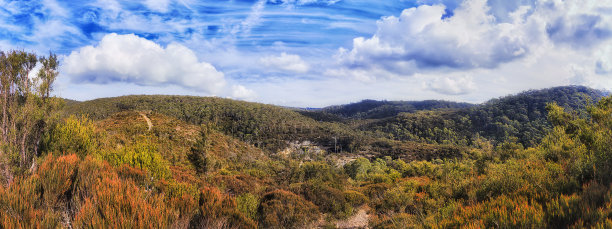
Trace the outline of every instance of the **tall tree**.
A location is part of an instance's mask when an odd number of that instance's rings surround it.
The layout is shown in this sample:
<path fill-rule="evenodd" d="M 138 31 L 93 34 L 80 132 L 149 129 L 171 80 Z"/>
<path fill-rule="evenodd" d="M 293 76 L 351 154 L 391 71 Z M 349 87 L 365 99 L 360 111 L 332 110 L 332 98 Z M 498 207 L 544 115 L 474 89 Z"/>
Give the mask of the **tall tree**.
<path fill-rule="evenodd" d="M 34 54 L 23 51 L 10 51 L 8 52 L 0 52 L 0 105 L 2 109 L 0 147 L 0 165 L 6 177 L 6 182 L 10 183 L 14 174 L 24 172 L 29 168 L 35 168 L 34 158 L 38 152 L 40 140 L 52 117 L 51 113 L 56 110 L 59 100 L 50 97 L 53 83 L 58 74 L 57 70 L 59 63 L 56 55 L 51 54 L 47 57 L 38 57 Z M 35 77 L 31 73 L 38 63 L 40 68 Z"/>

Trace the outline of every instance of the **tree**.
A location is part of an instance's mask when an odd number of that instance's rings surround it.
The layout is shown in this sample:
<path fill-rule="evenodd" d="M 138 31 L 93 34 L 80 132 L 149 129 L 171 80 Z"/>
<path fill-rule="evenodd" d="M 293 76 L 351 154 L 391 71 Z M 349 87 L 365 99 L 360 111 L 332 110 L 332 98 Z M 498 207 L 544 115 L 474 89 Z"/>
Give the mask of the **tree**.
<path fill-rule="evenodd" d="M 0 167 L 4 173 L 7 183 L 10 183 L 14 174 L 24 172 L 28 168 L 36 169 L 34 158 L 38 153 L 42 135 L 52 119 L 52 112 L 58 108 L 59 100 L 51 98 L 52 85 L 58 74 L 57 68 L 59 64 L 56 55 L 51 54 L 47 57 L 38 57 L 34 54 L 23 51 L 0 52 L 0 106 L 2 110 L 0 138 Z M 37 76 L 31 78 L 30 74 L 39 61 L 41 66 Z"/>
<path fill-rule="evenodd" d="M 210 162 L 207 156 L 209 145 L 208 137 L 209 137 L 211 130 L 209 125 L 202 125 L 202 130 L 200 134 L 199 138 L 196 143 L 192 146 L 191 151 L 187 156 L 195 168 L 198 173 L 206 173 L 209 169 L 208 167 Z"/>

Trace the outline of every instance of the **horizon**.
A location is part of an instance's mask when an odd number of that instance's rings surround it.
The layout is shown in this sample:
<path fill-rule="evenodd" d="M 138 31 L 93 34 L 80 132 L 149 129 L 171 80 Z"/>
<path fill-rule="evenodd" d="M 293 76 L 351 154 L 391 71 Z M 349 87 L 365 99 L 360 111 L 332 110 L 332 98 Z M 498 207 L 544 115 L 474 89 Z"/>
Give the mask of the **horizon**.
<path fill-rule="evenodd" d="M 60 75 L 55 86 L 55 96 L 79 101 L 136 94 L 215 96 L 289 107 L 316 108 L 358 102 L 366 99 L 396 101 L 442 100 L 478 104 L 496 98 L 529 90 L 571 85 L 580 85 L 609 92 L 612 85 L 612 0 L 563 1 L 551 0 L 506 1 L 502 0 L 414 0 L 389 2 L 357 0 L 261 0 L 200 2 L 189 0 L 148 0 L 139 2 L 110 0 L 84 1 L 55 1 L 25 2 L 0 0 L 0 50 L 22 49 L 44 55 L 53 52 L 59 55 L 61 64 Z"/>
<path fill-rule="evenodd" d="M 493 100 L 502 99 L 508 97 L 517 96 L 524 93 L 536 92 L 551 89 L 573 87 L 582 87 L 591 90 L 595 90 L 599 92 L 604 96 L 609 96 L 612 92 L 612 91 L 608 90 L 604 90 L 592 88 L 587 86 L 577 85 L 569 85 L 565 86 L 561 86 L 545 88 L 535 89 L 530 89 L 514 93 L 503 95 L 502 96 L 489 98 L 482 102 L 475 103 L 449 100 L 439 99 L 410 100 L 384 100 L 367 99 L 367 98 L 356 101 L 350 101 L 345 103 L 337 104 L 333 104 L 325 106 L 319 107 L 308 107 L 286 106 L 260 102 L 255 102 L 253 103 L 258 103 L 275 106 L 282 107 L 290 109 L 304 109 L 308 110 L 312 109 L 315 110 L 328 108 L 338 106 L 343 106 L 347 105 L 356 104 L 366 101 L 383 102 L 415 102 L 434 101 L 438 101 L 456 103 L 460 104 L 461 103 L 472 105 L 474 106 L 483 105 Z M 214 96 L 181 95 L 177 94 L 127 94 L 125 95 L 95 98 L 88 100 L 77 100 L 69 99 L 77 102 L 86 102 L 99 99 L 109 99 L 121 97 L 136 96 L 192 96 L 204 98 L 211 97 L 209 98 L 229 99 L 247 102 L 253 102 L 238 99 L 224 97 Z M 63 99 L 67 99 L 69 98 L 61 98 Z"/>

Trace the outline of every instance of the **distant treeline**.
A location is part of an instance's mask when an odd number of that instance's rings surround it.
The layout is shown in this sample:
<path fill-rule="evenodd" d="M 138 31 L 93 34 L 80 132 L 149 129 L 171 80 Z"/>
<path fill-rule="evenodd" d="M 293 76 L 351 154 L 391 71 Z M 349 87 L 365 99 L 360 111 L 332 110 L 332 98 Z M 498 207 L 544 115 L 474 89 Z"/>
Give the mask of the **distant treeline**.
<path fill-rule="evenodd" d="M 447 144 L 471 145 L 480 138 L 498 143 L 506 141 L 512 141 L 520 143 L 525 146 L 534 146 L 552 127 L 547 118 L 546 104 L 555 103 L 571 112 L 583 111 L 590 105 L 594 104 L 602 98 L 605 93 L 600 91 L 581 86 L 569 86 L 538 90 L 527 91 L 519 94 L 491 100 L 483 104 L 467 108 L 448 110 L 422 111 L 411 113 L 403 113 L 393 117 L 362 125 L 358 129 L 380 132 L 393 139 L 403 141 L 421 141 L 430 143 Z"/>
<path fill-rule="evenodd" d="M 310 141 L 334 152 L 354 152 L 367 151 L 383 154 L 391 154 L 405 141 L 414 141 L 422 143 L 467 146 L 472 146 L 478 141 L 490 141 L 494 144 L 506 141 L 513 141 L 526 146 L 531 146 L 538 142 L 551 127 L 546 118 L 547 113 L 545 108 L 548 103 L 555 103 L 569 110 L 582 110 L 602 97 L 604 92 L 580 86 L 569 86 L 540 90 L 529 91 L 489 101 L 479 105 L 441 101 L 401 102 L 368 100 L 352 104 L 307 111 L 257 103 L 252 103 L 212 97 L 176 96 L 128 96 L 99 99 L 83 102 L 69 102 L 65 110 L 66 114 L 85 115 L 94 119 L 101 119 L 119 111 L 132 110 L 154 111 L 166 115 L 197 125 L 210 125 L 227 134 L 261 148 L 274 151 L 283 149 L 292 141 Z"/>

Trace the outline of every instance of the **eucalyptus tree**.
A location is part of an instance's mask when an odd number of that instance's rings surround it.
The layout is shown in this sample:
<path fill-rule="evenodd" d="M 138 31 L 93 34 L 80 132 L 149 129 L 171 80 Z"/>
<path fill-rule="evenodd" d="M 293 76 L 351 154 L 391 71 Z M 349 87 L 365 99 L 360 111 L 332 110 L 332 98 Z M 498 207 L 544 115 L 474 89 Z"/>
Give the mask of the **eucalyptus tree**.
<path fill-rule="evenodd" d="M 32 169 L 36 167 L 34 158 L 38 153 L 42 135 L 52 119 L 54 112 L 58 106 L 59 100 L 51 97 L 52 85 L 58 74 L 59 63 L 56 55 L 43 56 L 39 57 L 33 53 L 13 50 L 6 52 L 0 51 L 0 106 L 2 110 L 0 122 L 0 167 L 4 173 L 4 182 L 10 183 L 14 175 L 26 172 L 28 168 Z M 32 72 L 39 66 L 37 74 Z"/>

